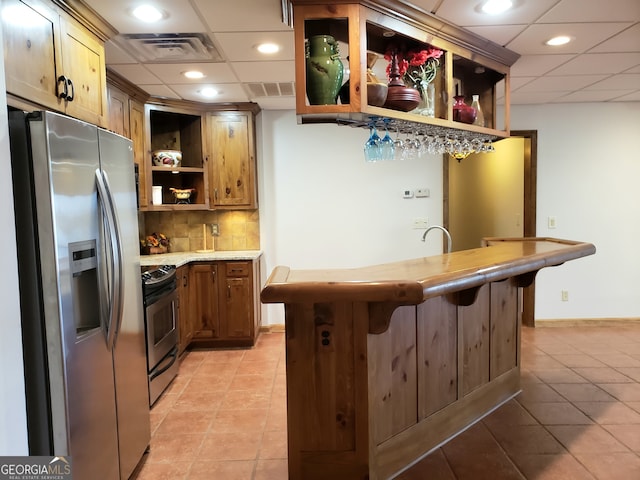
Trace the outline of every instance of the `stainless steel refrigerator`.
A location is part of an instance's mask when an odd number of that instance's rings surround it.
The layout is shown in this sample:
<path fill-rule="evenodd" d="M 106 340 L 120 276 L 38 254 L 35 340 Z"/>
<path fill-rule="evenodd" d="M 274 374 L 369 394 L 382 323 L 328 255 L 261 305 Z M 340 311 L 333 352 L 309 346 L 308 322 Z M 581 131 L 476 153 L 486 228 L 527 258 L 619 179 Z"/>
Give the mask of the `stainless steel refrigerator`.
<path fill-rule="evenodd" d="M 74 480 L 128 479 L 150 443 L 150 426 L 135 183 L 132 145 L 129 140 L 90 124 L 51 112 L 9 111 L 9 123 L 17 239 L 30 455 L 71 455 Z"/>

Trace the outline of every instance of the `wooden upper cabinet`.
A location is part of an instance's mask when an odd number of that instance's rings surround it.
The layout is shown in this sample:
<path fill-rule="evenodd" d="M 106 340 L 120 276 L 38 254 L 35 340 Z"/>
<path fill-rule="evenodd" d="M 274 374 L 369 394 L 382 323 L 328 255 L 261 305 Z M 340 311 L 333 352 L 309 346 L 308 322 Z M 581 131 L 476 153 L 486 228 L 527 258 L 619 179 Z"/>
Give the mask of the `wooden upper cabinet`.
<path fill-rule="evenodd" d="M 210 196 L 210 204 L 215 208 L 257 208 L 256 189 L 256 167 L 253 116 L 250 112 L 221 112 L 209 114 L 210 142 L 209 174 Z"/>
<path fill-rule="evenodd" d="M 6 83 L 7 92 L 43 107 L 58 111 L 100 126 L 108 126 L 105 56 L 103 41 L 82 26 L 75 20 L 52 4 L 35 0 L 2 0 L 2 21 L 4 42 Z"/>
<path fill-rule="evenodd" d="M 129 96 L 119 89 L 112 85 L 108 85 L 108 98 L 109 120 L 108 129 L 120 135 L 130 138 Z"/>

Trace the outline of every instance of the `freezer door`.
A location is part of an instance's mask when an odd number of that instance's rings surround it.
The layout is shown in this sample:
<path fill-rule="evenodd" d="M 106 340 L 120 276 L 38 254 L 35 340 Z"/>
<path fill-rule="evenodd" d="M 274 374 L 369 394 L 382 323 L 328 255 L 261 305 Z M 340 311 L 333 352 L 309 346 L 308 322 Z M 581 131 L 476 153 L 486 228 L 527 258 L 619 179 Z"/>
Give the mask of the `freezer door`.
<path fill-rule="evenodd" d="M 121 479 L 128 479 L 150 443 L 149 392 L 147 382 L 147 372 L 139 246 L 138 220 L 135 187 L 135 176 L 132 144 L 130 140 L 99 128 L 99 135 L 101 167 L 108 179 L 109 188 L 114 204 L 120 231 L 122 257 L 123 285 L 122 317 L 116 333 L 114 352 L 114 364 L 119 433 Z"/>
<path fill-rule="evenodd" d="M 98 131 L 95 126 L 50 112 L 41 112 L 39 116 L 30 118 L 31 142 L 34 167 L 34 182 L 39 252 L 40 258 L 49 368 L 54 447 L 54 455 L 72 455 L 74 477 L 80 480 L 94 478 L 119 480 L 117 425 L 112 355 L 107 346 L 99 299 L 105 282 L 100 281 L 99 264 L 102 246 L 98 218 L 95 171 L 99 166 Z"/>

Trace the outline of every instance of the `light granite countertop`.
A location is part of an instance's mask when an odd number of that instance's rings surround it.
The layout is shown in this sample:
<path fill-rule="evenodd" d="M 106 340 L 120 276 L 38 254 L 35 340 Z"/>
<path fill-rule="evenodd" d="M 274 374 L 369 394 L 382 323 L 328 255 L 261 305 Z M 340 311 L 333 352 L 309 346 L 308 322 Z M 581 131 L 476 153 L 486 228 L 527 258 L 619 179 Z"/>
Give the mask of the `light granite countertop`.
<path fill-rule="evenodd" d="M 174 265 L 178 267 L 191 262 L 202 261 L 256 260 L 264 253 L 260 250 L 247 250 L 245 251 L 223 251 L 201 252 L 183 252 L 148 255 L 140 255 L 140 266 L 169 265 Z"/>

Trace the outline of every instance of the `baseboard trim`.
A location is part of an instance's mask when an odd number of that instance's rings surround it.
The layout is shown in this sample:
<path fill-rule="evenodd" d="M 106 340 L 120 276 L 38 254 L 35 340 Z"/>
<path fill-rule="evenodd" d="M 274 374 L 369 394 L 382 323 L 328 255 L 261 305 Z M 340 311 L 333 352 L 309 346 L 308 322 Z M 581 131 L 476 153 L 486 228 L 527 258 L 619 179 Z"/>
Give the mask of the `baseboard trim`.
<path fill-rule="evenodd" d="M 285 331 L 285 325 L 283 324 L 274 324 L 270 325 L 260 326 L 260 332 L 263 333 L 284 333 Z"/>
<path fill-rule="evenodd" d="M 592 318 L 570 319 L 547 319 L 535 320 L 535 327 L 571 327 L 594 326 L 640 326 L 640 318 L 634 317 L 629 317 L 627 318 Z"/>

